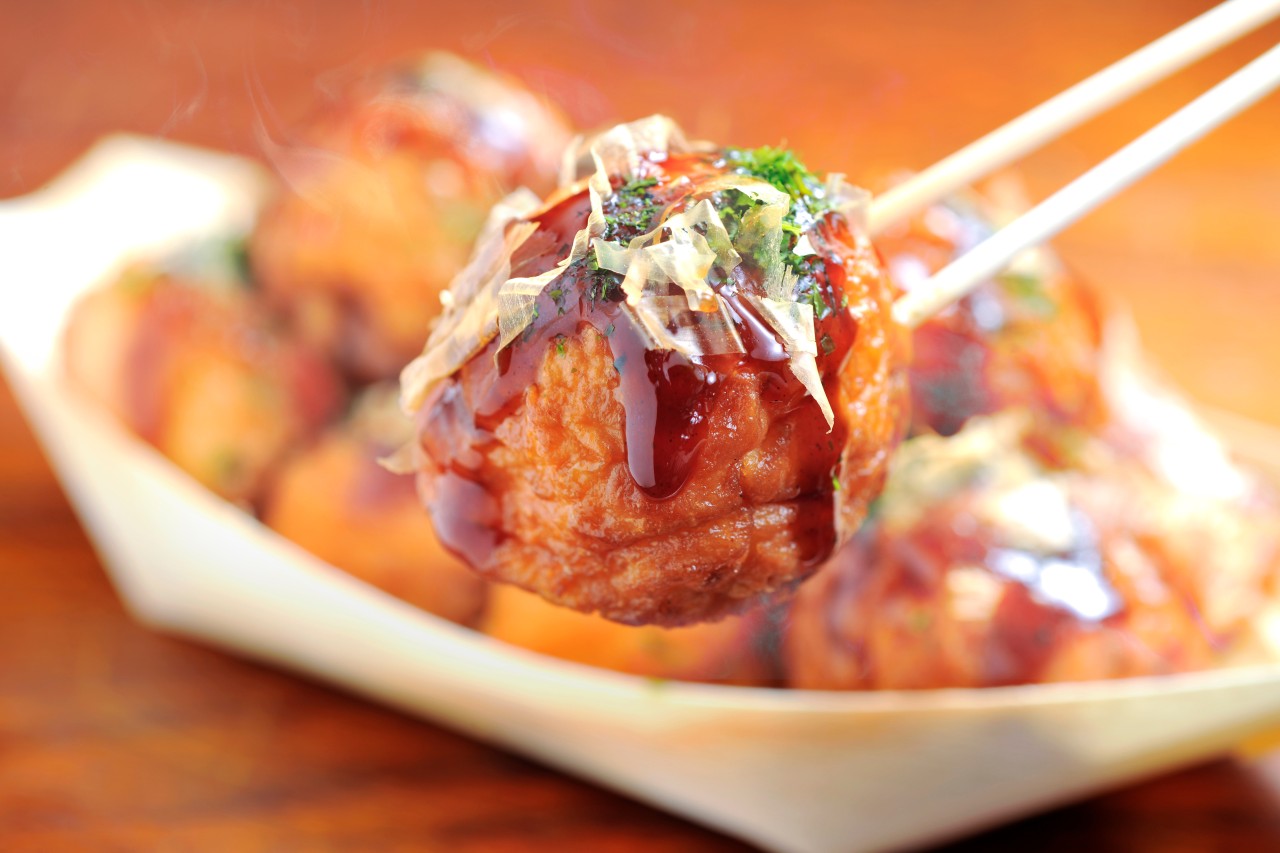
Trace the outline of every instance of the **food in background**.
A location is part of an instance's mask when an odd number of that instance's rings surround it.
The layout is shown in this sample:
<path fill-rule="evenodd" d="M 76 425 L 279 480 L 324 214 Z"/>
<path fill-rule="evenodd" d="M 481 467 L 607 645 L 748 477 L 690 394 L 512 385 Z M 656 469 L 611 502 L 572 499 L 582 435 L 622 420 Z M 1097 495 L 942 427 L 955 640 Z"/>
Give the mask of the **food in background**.
<path fill-rule="evenodd" d="M 793 589 L 857 529 L 905 426 L 905 335 L 888 317 L 893 291 L 859 222 L 864 195 L 838 181 L 818 182 L 788 151 L 720 149 L 687 142 L 671 121 L 658 117 L 611 129 L 591 144 L 596 174 L 562 188 L 546 202 L 517 194 L 496 209 L 423 354 L 402 375 L 404 402 L 418 413 L 419 435 L 408 467 L 415 469 L 440 540 L 486 577 L 530 589 L 555 603 L 626 623 L 676 625 L 721 618 Z"/>
<path fill-rule="evenodd" d="M 377 460 L 408 440 L 412 428 L 397 409 L 395 384 L 370 387 L 357 402 L 351 415 L 287 461 L 268 492 L 261 514 L 264 523 L 327 562 L 426 611 L 463 624 L 473 624 L 485 601 L 485 584 L 439 544 L 429 526 L 422 523 L 422 512 L 412 479 L 387 472 Z"/>
<path fill-rule="evenodd" d="M 1263 491 L 1237 471 L 1240 492 L 1217 495 L 1183 487 L 1098 438 L 1074 427 L 1034 427 L 1026 411 L 974 419 L 952 439 L 923 435 L 904 444 L 872 521 L 794 600 L 785 646 L 788 681 L 794 687 L 833 689 L 921 689 L 1103 679 L 1196 670 L 1219 662 L 1239 643 L 1248 641 L 1252 623 L 1272 595 L 1280 562 L 1280 516 Z"/>
<path fill-rule="evenodd" d="M 912 433 L 955 434 L 970 417 L 1022 406 L 1049 419 L 1097 426 L 1105 417 L 1097 377 L 1101 365 L 1104 333 L 1103 312 L 1096 295 L 1066 271 L 1046 246 L 1024 252 L 1009 268 L 914 330 L 912 340 Z M 947 199 L 875 239 L 896 282 L 908 291 L 976 245 L 1025 208 L 1012 178 L 992 183 L 989 198 L 973 194 Z"/>
<path fill-rule="evenodd" d="M 391 378 L 420 351 L 431 320 L 440 312 L 440 293 L 463 264 L 491 204 L 519 185 L 543 190 L 551 186 L 570 132 L 558 114 L 512 79 L 473 66 L 452 55 L 435 53 L 413 64 L 378 70 L 352 82 L 305 127 L 289 147 L 271 150 L 284 187 L 261 215 L 250 245 L 253 268 L 268 295 L 303 337 L 331 354 L 347 374 L 362 380 Z"/>
<path fill-rule="evenodd" d="M 652 678 L 762 686 L 776 684 L 778 669 L 775 631 L 770 612 L 762 609 L 716 622 L 677 628 L 625 625 L 550 604 L 541 597 L 509 585 L 493 585 L 480 630 L 505 642 L 566 660 Z"/>
<path fill-rule="evenodd" d="M 68 375 L 85 393 L 111 410 L 122 422 L 208 488 L 230 501 L 255 503 L 280 457 L 320 429 L 341 407 L 345 392 L 335 372 L 318 353 L 286 336 L 246 288 L 236 269 L 217 258 L 235 250 L 220 243 L 198 248 L 198 261 L 180 258 L 158 265 L 138 265 L 127 270 L 110 285 L 87 294 L 74 308 L 65 332 L 64 353 Z"/>

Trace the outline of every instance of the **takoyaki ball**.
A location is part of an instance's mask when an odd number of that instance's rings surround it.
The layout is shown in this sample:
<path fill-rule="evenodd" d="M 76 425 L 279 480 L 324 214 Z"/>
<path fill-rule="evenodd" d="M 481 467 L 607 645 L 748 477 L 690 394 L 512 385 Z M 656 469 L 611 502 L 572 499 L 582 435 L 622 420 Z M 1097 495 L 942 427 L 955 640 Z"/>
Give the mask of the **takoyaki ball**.
<path fill-rule="evenodd" d="M 774 627 L 766 611 L 753 611 L 716 622 L 677 628 L 625 625 L 553 605 L 536 595 L 509 585 L 493 585 L 480 630 L 496 639 L 554 657 L 621 672 L 662 679 L 764 686 L 776 683 L 778 663 Z"/>
<path fill-rule="evenodd" d="M 927 436 L 907 441 L 874 519 L 795 599 L 784 645 L 789 684 L 796 687 L 826 689 L 925 689 L 1104 679 L 1194 670 L 1213 665 L 1244 634 L 1269 595 L 1277 567 L 1276 514 L 1245 515 L 1214 500 L 1175 494 L 1140 466 L 1126 463 L 1096 441 L 1082 453 L 1107 462 L 1103 467 L 1051 472 L 1027 445 L 1027 420 L 1007 415 L 992 421 L 978 417 L 951 440 Z M 1210 564 L 1221 579 L 1216 586 L 1186 583 L 1186 575 Z M 1214 625 L 1204 615 L 1212 612 L 1221 614 Z"/>
<path fill-rule="evenodd" d="M 541 203 L 517 196 L 497 211 L 452 296 L 453 305 L 401 382 L 406 405 L 420 412 L 416 467 L 440 539 L 486 577 L 532 590 L 555 603 L 629 624 L 680 625 L 722 618 L 794 588 L 857 528 L 882 481 L 906 421 L 905 334 L 888 316 L 893 292 L 857 217 L 862 196 L 834 179 L 823 186 L 786 151 L 717 149 L 687 143 L 669 121 L 658 117 L 611 129 L 591 146 L 598 172 Z"/>
<path fill-rule="evenodd" d="M 1109 325 L 1101 384 L 1109 415 L 1095 442 L 1085 441 L 1068 430 L 1039 436 L 1035 450 L 1058 467 L 1089 467 L 1093 470 L 1138 468 L 1131 500 L 1118 491 L 1102 492 L 1094 497 L 1098 512 L 1123 516 L 1133 533 L 1169 555 L 1169 564 L 1177 571 L 1170 579 L 1189 599 L 1200 603 L 1202 622 L 1216 634 L 1229 634 L 1243 616 L 1254 613 L 1265 600 L 1276 570 L 1280 497 L 1254 473 L 1237 464 L 1222 441 L 1217 438 L 1187 402 L 1144 363 L 1131 327 L 1118 319 Z"/>
<path fill-rule="evenodd" d="M 914 329 L 912 345 L 912 434 L 954 435 L 970 417 L 1022 406 L 1054 420 L 1093 425 L 1105 417 L 1097 380 L 1103 336 L 1102 308 L 1085 285 L 1065 271 L 1048 248 L 1038 247 L 1021 255 L 1008 270 L 974 288 L 967 296 Z M 971 195 L 934 205 L 913 219 L 877 237 L 876 242 L 895 281 L 908 291 L 992 234 L 1002 222 L 1021 212 L 1017 207 Z"/>
<path fill-rule="evenodd" d="M 377 461 L 407 441 L 413 427 L 397 408 L 395 385 L 374 385 L 359 398 L 351 416 L 289 459 L 269 489 L 261 515 L 265 524 L 330 564 L 417 607 L 458 623 L 471 624 L 480 613 L 485 599 L 485 583 L 439 544 L 429 526 L 423 523 L 421 506 L 412 479 L 387 472 Z"/>
<path fill-rule="evenodd" d="M 65 364 L 71 380 L 202 484 L 228 500 L 251 505 L 258 497 L 273 467 L 288 450 L 315 433 L 340 409 L 346 392 L 331 366 L 315 351 L 283 334 L 239 281 L 189 278 L 139 265 L 126 271 L 112 285 L 89 293 L 73 308 L 64 339 Z"/>
<path fill-rule="evenodd" d="M 392 377 L 421 350 L 429 323 L 440 312 L 440 293 L 464 263 L 489 207 L 507 192 L 524 185 L 542 190 L 553 185 L 561 154 L 571 135 L 563 118 L 516 82 L 447 54 L 430 54 L 414 65 L 380 70 L 354 82 L 299 134 L 295 144 L 274 156 L 283 188 L 262 213 L 250 244 L 253 269 L 269 295 L 305 338 L 331 354 L 348 374 L 362 381 Z"/>

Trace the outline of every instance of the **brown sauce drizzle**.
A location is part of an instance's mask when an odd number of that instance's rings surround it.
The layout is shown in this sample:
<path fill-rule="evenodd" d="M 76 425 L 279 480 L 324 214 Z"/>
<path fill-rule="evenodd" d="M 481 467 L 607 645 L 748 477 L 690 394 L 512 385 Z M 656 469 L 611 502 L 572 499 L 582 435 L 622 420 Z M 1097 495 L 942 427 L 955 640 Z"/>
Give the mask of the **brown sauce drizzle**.
<path fill-rule="evenodd" d="M 797 537 L 806 560 L 822 561 L 834 547 L 833 506 L 834 479 L 848 431 L 837 403 L 835 427 L 830 431 L 818 405 L 792 373 L 784 345 L 746 298 L 747 294 L 764 295 L 758 272 L 745 263 L 710 283 L 727 304 L 746 353 L 688 357 L 671 350 L 648 349 L 625 304 L 618 275 L 593 269 L 589 259 L 573 264 L 537 297 L 535 319 L 522 335 L 500 352 L 495 338 L 438 391 L 435 401 L 423 409 L 422 446 L 442 469 L 431 511 L 441 541 L 474 565 L 482 565 L 502 537 L 498 503 L 480 483 L 481 452 L 504 420 L 517 412 L 546 354 L 589 327 L 607 338 L 620 379 L 614 395 L 624 409 L 627 461 L 632 480 L 650 498 L 659 502 L 677 495 L 696 469 L 716 409 L 729 393 L 756 393 L 774 420 L 790 415 L 789 438 L 804 458 Z M 807 234 L 819 254 L 801 285 L 819 289 L 826 306 L 815 321 L 819 370 L 830 400 L 837 401 L 838 376 L 857 335 L 857 320 L 845 309 L 846 259 L 854 250 L 848 223 L 840 213 L 827 212 Z M 536 276 L 567 256 L 576 233 L 585 226 L 591 207 L 585 189 L 535 216 L 539 228 L 513 255 L 511 276 Z M 660 181 L 648 191 L 658 222 L 694 203 L 699 180 L 727 172 L 715 154 L 670 155 L 648 167 Z M 462 402 L 459 381 L 469 385 L 470 409 Z M 671 295 L 684 293 L 672 283 Z M 624 243 L 635 234 L 618 234 Z"/>

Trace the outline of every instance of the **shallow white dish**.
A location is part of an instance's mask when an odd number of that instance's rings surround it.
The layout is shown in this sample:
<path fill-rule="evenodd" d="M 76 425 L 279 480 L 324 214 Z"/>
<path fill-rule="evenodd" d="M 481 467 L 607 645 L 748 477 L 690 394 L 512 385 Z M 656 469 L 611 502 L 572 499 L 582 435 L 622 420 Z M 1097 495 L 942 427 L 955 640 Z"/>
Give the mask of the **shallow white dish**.
<path fill-rule="evenodd" d="M 146 623 L 289 667 L 499 744 L 768 848 L 789 852 L 881 849 L 941 840 L 1225 750 L 1241 739 L 1280 722 L 1280 663 L 1261 663 L 1197 674 L 1088 684 L 898 693 L 823 693 L 663 683 L 586 668 L 514 649 L 416 610 L 316 560 L 205 490 L 69 391 L 60 377 L 56 348 L 60 327 L 73 298 L 132 258 L 176 247 L 198 235 L 246 227 L 263 181 L 256 167 L 242 160 L 147 139 L 116 137 L 105 140 L 45 191 L 0 205 L 0 353 L 12 384 L 127 605 Z M 1280 437 L 1264 427 L 1237 425 L 1229 429 L 1237 453 L 1280 473 Z"/>

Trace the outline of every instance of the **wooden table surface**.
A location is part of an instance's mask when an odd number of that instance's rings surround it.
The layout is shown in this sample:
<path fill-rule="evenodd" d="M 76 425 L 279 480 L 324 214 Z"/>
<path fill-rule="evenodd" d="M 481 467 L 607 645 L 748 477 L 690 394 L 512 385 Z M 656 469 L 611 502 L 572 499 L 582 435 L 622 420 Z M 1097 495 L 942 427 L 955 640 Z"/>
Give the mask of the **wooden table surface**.
<path fill-rule="evenodd" d="M 472 2 L 451 10 L 410 2 L 102 2 L 6 3 L 0 11 L 0 197 L 26 193 L 48 180 L 103 133 L 125 129 L 256 155 L 261 138 L 300 116 L 328 74 L 426 47 L 451 49 L 521 76 L 587 126 L 661 110 L 673 114 L 696 134 L 747 145 L 789 141 L 816 167 L 861 175 L 927 163 L 1202 10 L 1208 2 L 938 2 L 638 4 Z M 738 843 L 454 734 L 297 678 L 145 630 L 129 620 L 6 388 L 0 384 L 0 850 L 571 849 L 739 849 Z M 1179 383 L 1206 401 L 1280 424 L 1280 101 L 1273 96 L 1062 236 L 1056 244 L 1072 266 L 1131 305 L 1155 357 Z M 1280 849 L 1280 752 L 1258 749 L 994 831 L 955 849 Z M 1034 196 L 1042 196 L 1280 38 L 1274 25 L 1028 159 L 1021 168 Z"/>

